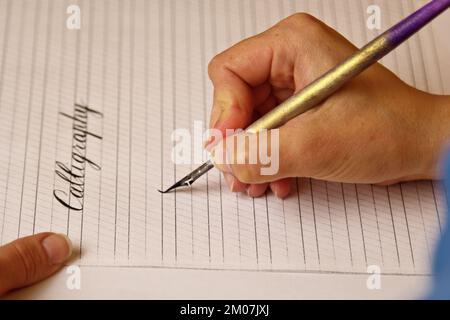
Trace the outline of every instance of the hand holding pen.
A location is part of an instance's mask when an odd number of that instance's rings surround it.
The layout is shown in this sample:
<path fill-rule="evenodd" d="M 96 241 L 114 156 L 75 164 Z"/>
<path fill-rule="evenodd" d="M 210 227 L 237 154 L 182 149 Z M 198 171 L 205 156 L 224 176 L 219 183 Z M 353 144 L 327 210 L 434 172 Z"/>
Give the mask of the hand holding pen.
<path fill-rule="evenodd" d="M 433 0 L 402 20 L 358 50 L 332 30 L 308 15 L 298 14 L 287 19 L 260 35 L 244 41 L 212 60 L 210 68 L 210 75 L 215 87 L 215 98 L 211 126 L 228 129 L 243 125 L 249 139 L 226 138 L 217 149 L 211 150 L 218 139 L 208 139 L 207 146 L 213 157 L 161 193 L 165 193 L 180 187 L 190 186 L 200 177 L 216 166 L 226 173 L 225 177 L 232 191 L 247 191 L 248 195 L 255 197 L 264 194 L 268 182 L 276 195 L 282 198 L 289 194 L 290 184 L 282 178 L 304 176 L 334 181 L 373 183 L 389 183 L 406 180 L 432 178 L 436 167 L 436 145 L 443 146 L 425 132 L 417 131 L 422 128 L 414 119 L 409 119 L 410 132 L 404 132 L 405 138 L 397 134 L 391 136 L 389 130 L 384 138 L 376 139 L 378 144 L 391 143 L 388 150 L 367 152 L 369 156 L 355 156 L 362 148 L 349 150 L 342 144 L 356 142 L 339 132 L 349 125 L 347 121 L 362 112 L 348 107 L 343 113 L 350 113 L 350 119 L 343 118 L 335 128 L 328 123 L 324 124 L 337 130 L 330 132 L 324 131 L 308 138 L 308 134 L 316 132 L 321 123 L 305 131 L 304 116 L 300 122 L 294 119 L 315 108 L 319 108 L 335 93 L 342 97 L 342 87 L 348 87 L 363 72 L 393 50 L 450 7 L 450 0 Z M 262 173 L 261 166 L 255 165 L 255 155 L 264 153 L 256 149 L 248 141 L 267 130 L 283 127 L 289 123 L 301 131 L 293 134 L 292 130 L 283 130 L 283 147 L 277 144 L 276 155 L 283 154 L 283 170 L 270 174 L 270 179 Z M 356 89 L 356 96 L 367 96 L 369 105 L 375 103 L 375 116 L 384 111 L 376 103 L 392 104 L 404 94 L 427 103 L 432 102 L 401 89 L 400 81 L 390 81 L 394 77 L 386 71 L 376 73 L 372 71 L 372 75 L 365 85 Z M 350 123 L 353 127 L 352 134 L 359 134 L 368 128 L 363 124 L 367 121 L 386 120 L 385 125 L 389 126 L 399 120 L 395 115 L 400 110 L 384 110 L 396 112 L 386 119 L 378 119 L 366 113 L 359 123 Z M 390 161 L 377 163 L 377 156 L 389 152 L 401 164 L 401 168 Z M 371 101 L 370 95 L 375 92 L 390 97 L 387 101 Z M 415 148 L 404 148 L 396 145 L 412 139 L 418 144 Z M 392 92 L 392 87 L 371 87 L 374 82 L 393 84 L 396 92 Z M 431 130 L 440 133 L 439 137 L 445 141 L 447 130 L 439 127 Z M 377 135 L 373 132 L 367 132 L 365 144 L 371 142 Z M 354 103 L 351 95 L 342 100 L 339 106 Z M 367 164 L 368 157 L 372 162 L 366 169 L 358 170 L 358 166 Z M 435 147 L 431 152 L 423 146 L 431 142 Z M 323 155 L 316 148 L 319 143 L 327 152 Z M 434 101 L 431 113 L 436 113 L 438 102 Z M 328 140 L 328 135 L 338 137 L 338 141 Z M 351 159 L 360 160 L 354 169 Z M 239 169 L 235 164 L 252 164 Z M 329 154 L 333 147 L 337 157 Z M 266 140 L 263 145 L 268 144 L 267 137 L 257 141 Z M 239 182 L 252 183 L 250 187 Z M 389 128 L 398 133 L 401 129 Z M 378 124 L 371 129 L 380 129 Z M 242 146 L 235 149 L 241 140 Z M 404 117 L 401 111 L 397 117 Z M 224 162 L 223 150 L 227 156 Z M 410 152 L 414 154 L 413 158 L 408 156 Z M 328 63 L 327 68 L 319 69 Z M 405 113 L 416 111 L 409 109 Z M 273 182 L 278 178 L 282 182 Z M 226 131 L 221 135 L 227 137 Z M 403 100 L 403 104 L 411 101 Z M 327 118 L 327 114 L 319 122 Z M 422 161 L 417 165 L 419 157 Z M 377 146 L 374 142 L 372 148 Z"/>
<path fill-rule="evenodd" d="M 357 183 L 390 184 L 401 181 L 436 178 L 438 174 L 438 161 L 445 143 L 450 137 L 450 97 L 432 95 L 409 86 L 378 62 L 350 81 L 342 88 L 316 107 L 294 118 L 279 128 L 279 171 L 274 175 L 260 175 L 261 164 L 238 164 L 216 165 L 223 173 L 229 188 L 235 192 L 245 192 L 252 197 L 262 196 L 268 187 L 279 197 L 286 197 L 291 189 L 291 177 L 310 177 L 330 181 Z M 209 67 L 209 74 L 214 86 L 214 100 L 210 126 L 224 131 L 228 128 L 246 128 L 256 118 L 265 114 L 358 50 L 349 41 L 317 19 L 305 14 L 297 14 L 282 21 L 264 33 L 243 41 L 215 57 Z M 235 153 L 250 153 L 248 149 L 228 150 L 229 158 L 249 157 Z M 226 139 L 236 139 L 232 136 Z"/>

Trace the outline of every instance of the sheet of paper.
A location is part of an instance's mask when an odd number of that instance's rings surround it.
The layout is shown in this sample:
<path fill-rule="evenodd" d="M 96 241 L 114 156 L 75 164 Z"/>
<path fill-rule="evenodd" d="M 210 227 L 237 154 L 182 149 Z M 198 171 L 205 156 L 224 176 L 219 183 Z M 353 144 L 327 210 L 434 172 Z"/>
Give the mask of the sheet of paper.
<path fill-rule="evenodd" d="M 370 30 L 365 26 L 369 1 L 346 0 L 342 1 L 143 1 L 0 1 L 0 178 L 0 241 L 5 243 L 22 236 L 49 230 L 68 234 L 77 248 L 75 263 L 86 267 L 121 266 L 270 271 L 275 272 L 366 274 L 368 266 L 376 264 L 385 275 L 428 275 L 434 244 L 444 220 L 444 199 L 436 182 L 426 181 L 407 183 L 386 187 L 332 183 L 299 178 L 292 196 L 282 202 L 270 194 L 257 200 L 230 193 L 218 172 L 212 171 L 189 190 L 162 195 L 156 191 L 184 176 L 194 166 L 174 165 L 171 156 L 173 145 L 171 135 L 175 129 L 184 128 L 193 132 L 196 123 L 207 124 L 212 100 L 212 87 L 207 77 L 207 63 L 214 55 L 240 40 L 262 31 L 293 12 L 306 11 L 320 18 L 360 46 L 378 34 L 379 30 Z M 436 39 L 435 22 L 382 61 L 405 81 L 421 89 L 437 93 L 450 93 L 450 73 L 445 69 L 450 53 Z M 422 1 L 378 1 L 373 2 L 382 8 L 382 31 L 426 2 Z M 75 3 L 81 10 L 81 29 L 67 28 L 67 8 Z"/>

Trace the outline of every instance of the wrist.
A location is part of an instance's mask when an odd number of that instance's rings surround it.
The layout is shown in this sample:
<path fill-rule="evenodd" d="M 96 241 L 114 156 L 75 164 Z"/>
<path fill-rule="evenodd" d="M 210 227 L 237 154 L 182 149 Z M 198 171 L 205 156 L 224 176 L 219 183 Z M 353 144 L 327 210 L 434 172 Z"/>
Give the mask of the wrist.
<path fill-rule="evenodd" d="M 450 141 L 450 96 L 442 96 L 426 94 L 425 99 L 419 99 L 420 107 L 426 113 L 418 112 L 424 116 L 422 117 L 419 133 L 423 137 L 418 137 L 419 151 L 421 154 L 417 157 L 423 160 L 418 171 L 419 178 L 424 179 L 438 179 L 441 177 L 440 170 L 440 163 L 443 154 Z"/>

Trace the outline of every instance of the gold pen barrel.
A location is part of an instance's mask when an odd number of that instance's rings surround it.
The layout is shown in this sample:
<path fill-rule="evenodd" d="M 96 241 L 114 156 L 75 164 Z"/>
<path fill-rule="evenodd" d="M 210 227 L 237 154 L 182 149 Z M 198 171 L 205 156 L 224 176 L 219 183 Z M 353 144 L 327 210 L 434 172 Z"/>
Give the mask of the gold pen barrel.
<path fill-rule="evenodd" d="M 295 117 L 303 113 L 316 106 L 344 85 L 349 80 L 359 74 L 385 55 L 391 50 L 385 37 L 382 35 L 372 41 L 346 60 L 298 92 L 249 126 L 245 132 L 255 133 L 263 129 L 273 129 L 279 127 Z"/>

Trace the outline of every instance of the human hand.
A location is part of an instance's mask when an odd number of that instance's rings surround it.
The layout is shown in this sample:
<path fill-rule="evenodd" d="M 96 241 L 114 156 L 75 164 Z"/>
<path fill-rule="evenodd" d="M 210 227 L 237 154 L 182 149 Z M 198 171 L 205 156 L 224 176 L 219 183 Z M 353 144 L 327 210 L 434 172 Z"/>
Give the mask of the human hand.
<path fill-rule="evenodd" d="M 249 147 L 237 150 L 226 143 L 236 136 L 228 137 L 219 143 L 208 141 L 217 148 L 225 148 L 231 162 L 227 165 L 217 164 L 232 191 L 237 192 L 247 191 L 248 195 L 254 197 L 261 196 L 269 186 L 278 197 L 283 198 L 289 194 L 291 186 L 290 177 L 308 177 L 337 182 L 388 184 L 406 180 L 434 178 L 441 149 L 450 136 L 450 102 L 448 97 L 441 97 L 422 92 L 409 86 L 380 64 L 376 64 L 351 81 L 320 105 L 293 119 L 279 128 L 279 169 L 276 174 L 267 176 L 260 173 L 261 164 L 236 164 L 236 158 L 248 159 Z M 245 128 L 257 118 L 270 110 L 355 52 L 356 48 L 338 33 L 318 20 L 306 14 L 296 14 L 282 21 L 267 31 L 241 42 L 215 57 L 209 65 L 209 74 L 214 86 L 214 98 L 210 127 L 221 130 L 224 135 L 227 128 Z M 212 149 L 213 158 L 217 149 Z"/>
<path fill-rule="evenodd" d="M 22 238 L 0 247 L 0 296 L 12 290 L 30 285 L 46 278 L 58 271 L 69 258 L 72 252 L 72 246 L 69 239 L 62 235 L 51 233 L 42 233 Z"/>

